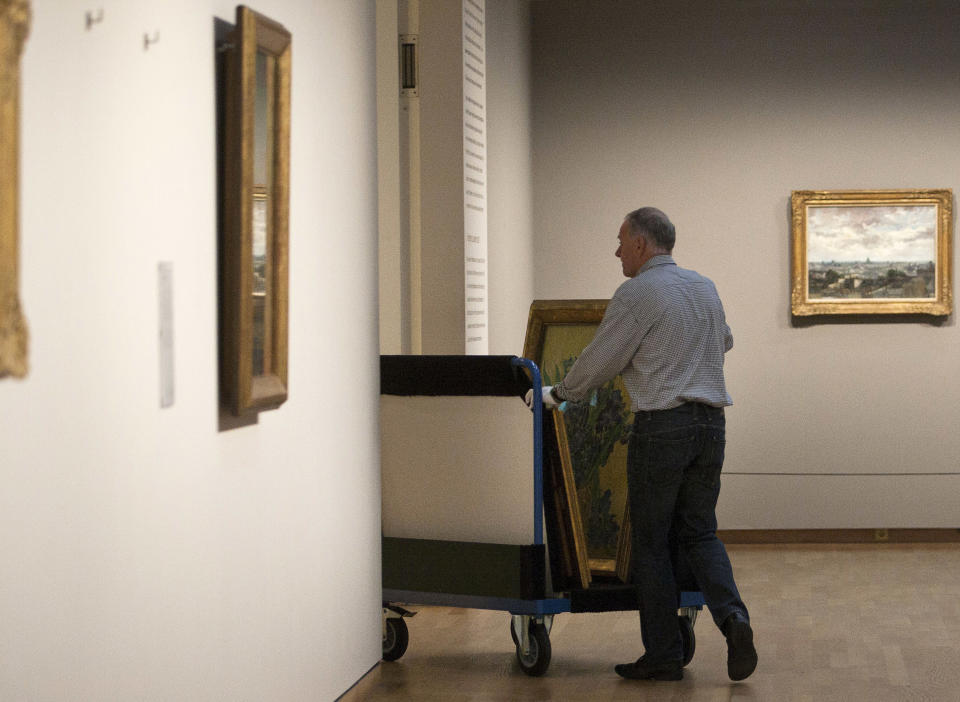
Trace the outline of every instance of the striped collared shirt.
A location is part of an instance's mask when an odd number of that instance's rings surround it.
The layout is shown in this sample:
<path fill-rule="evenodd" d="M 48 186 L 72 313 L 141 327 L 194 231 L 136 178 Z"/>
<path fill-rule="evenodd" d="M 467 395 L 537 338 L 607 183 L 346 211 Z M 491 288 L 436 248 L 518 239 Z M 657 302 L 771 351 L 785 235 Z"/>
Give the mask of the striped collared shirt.
<path fill-rule="evenodd" d="M 566 376 L 555 388 L 560 398 L 578 401 L 587 399 L 595 389 L 620 373 L 631 400 L 631 411 L 669 409 L 687 402 L 699 402 L 718 407 L 731 405 L 732 401 L 726 390 L 723 371 L 724 353 L 733 347 L 732 332 L 726 323 L 723 307 L 713 282 L 693 271 L 679 268 L 670 255 L 658 255 L 646 262 L 634 277 L 622 284 L 611 299 L 593 340 L 583 351 Z"/>

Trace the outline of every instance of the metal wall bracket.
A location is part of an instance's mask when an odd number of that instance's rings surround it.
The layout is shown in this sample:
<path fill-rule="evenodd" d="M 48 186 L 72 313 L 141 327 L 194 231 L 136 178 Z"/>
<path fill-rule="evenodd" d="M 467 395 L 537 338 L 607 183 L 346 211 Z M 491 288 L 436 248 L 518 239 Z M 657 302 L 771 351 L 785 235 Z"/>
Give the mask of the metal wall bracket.
<path fill-rule="evenodd" d="M 412 34 L 405 34 L 399 36 L 400 66 L 400 79 L 401 97 L 419 97 L 419 64 L 418 35 Z"/>

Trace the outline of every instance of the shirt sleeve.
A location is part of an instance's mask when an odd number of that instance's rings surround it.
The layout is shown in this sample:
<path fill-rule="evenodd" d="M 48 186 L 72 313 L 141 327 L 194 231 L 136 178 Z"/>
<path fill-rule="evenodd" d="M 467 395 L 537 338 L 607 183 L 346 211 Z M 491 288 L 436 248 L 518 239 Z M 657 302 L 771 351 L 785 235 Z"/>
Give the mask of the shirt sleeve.
<path fill-rule="evenodd" d="M 582 352 L 565 377 L 556 387 L 556 392 L 560 399 L 578 401 L 586 399 L 592 391 L 618 375 L 630 364 L 646 331 L 641 328 L 630 307 L 615 296 L 608 304 L 605 314 L 592 341 Z"/>
<path fill-rule="evenodd" d="M 724 352 L 726 352 L 733 348 L 734 342 L 732 332 L 728 324 L 724 321 Z"/>

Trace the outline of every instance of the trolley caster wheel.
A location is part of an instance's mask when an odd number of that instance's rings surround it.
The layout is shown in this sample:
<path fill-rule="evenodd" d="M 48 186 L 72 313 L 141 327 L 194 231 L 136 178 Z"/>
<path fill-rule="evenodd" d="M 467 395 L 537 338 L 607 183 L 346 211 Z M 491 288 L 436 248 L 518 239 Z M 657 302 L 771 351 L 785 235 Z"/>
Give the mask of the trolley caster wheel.
<path fill-rule="evenodd" d="M 407 648 L 409 640 L 409 634 L 407 626 L 402 618 L 396 618 L 392 617 L 385 620 L 385 629 L 382 644 L 382 659 L 385 661 L 395 661 L 402 657 Z"/>
<path fill-rule="evenodd" d="M 685 615 L 681 615 L 678 617 L 683 649 L 683 666 L 688 665 L 694 657 L 696 642 L 693 623 L 689 617 Z"/>
<path fill-rule="evenodd" d="M 522 653 L 520 642 L 517 640 L 515 632 L 513 636 L 515 641 L 517 659 L 521 669 L 525 674 L 535 677 L 542 676 L 549 666 L 551 655 L 551 647 L 548 633 L 543 623 L 531 622 L 528 635 L 529 645 L 529 650 L 527 654 Z"/>

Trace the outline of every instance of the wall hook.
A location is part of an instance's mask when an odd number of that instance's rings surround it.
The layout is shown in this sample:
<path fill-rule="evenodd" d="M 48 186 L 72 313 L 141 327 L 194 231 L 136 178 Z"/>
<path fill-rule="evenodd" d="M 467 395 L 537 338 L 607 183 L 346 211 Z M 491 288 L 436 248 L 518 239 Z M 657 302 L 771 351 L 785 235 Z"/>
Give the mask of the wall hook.
<path fill-rule="evenodd" d="M 90 30 L 92 26 L 103 21 L 104 15 L 104 9 L 99 7 L 95 15 L 92 11 L 86 11 L 85 16 L 86 29 Z"/>
<path fill-rule="evenodd" d="M 160 38 L 159 31 L 155 31 L 152 36 L 145 33 L 143 36 L 144 50 L 148 50 L 151 45 L 157 43 Z"/>

